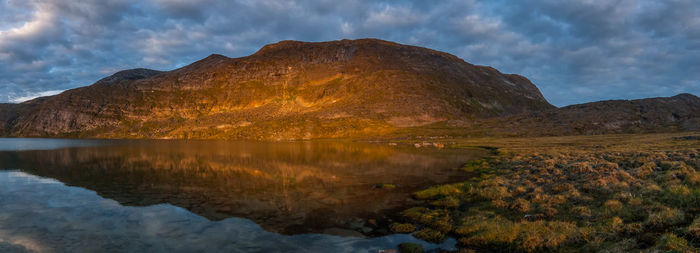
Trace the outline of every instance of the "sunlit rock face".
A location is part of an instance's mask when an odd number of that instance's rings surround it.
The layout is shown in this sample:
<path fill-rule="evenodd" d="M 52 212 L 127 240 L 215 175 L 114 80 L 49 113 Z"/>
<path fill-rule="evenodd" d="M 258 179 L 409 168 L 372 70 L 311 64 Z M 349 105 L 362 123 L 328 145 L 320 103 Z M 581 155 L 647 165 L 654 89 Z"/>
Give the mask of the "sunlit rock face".
<path fill-rule="evenodd" d="M 389 133 L 399 128 L 420 126 L 451 120 L 469 120 L 553 109 L 532 83 L 522 76 L 504 74 L 490 67 L 472 65 L 452 55 L 424 48 L 371 39 L 313 43 L 285 41 L 265 46 L 253 55 L 236 59 L 215 54 L 179 69 L 165 72 L 142 69 L 127 70 L 105 78 L 90 86 L 67 91 L 59 95 L 32 100 L 16 106 L 0 106 L 0 111 L 12 112 L 0 117 L 0 134 L 7 136 L 60 136 L 134 138 L 266 139 L 271 140 L 369 136 Z"/>
<path fill-rule="evenodd" d="M 38 176 L 54 178 L 72 186 L 77 186 L 93 190 L 103 197 L 113 199 L 124 205 L 146 206 L 168 202 L 213 220 L 218 220 L 230 217 L 242 217 L 251 219 L 267 230 L 287 234 L 310 232 L 382 234 L 387 231 L 378 231 L 366 220 L 373 219 L 380 223 L 387 222 L 394 212 L 413 202 L 411 193 L 431 185 L 463 180 L 470 175 L 457 169 L 465 162 L 485 156 L 485 152 L 480 150 L 457 150 L 392 146 L 346 142 L 310 142 L 276 143 L 174 141 L 114 141 L 104 145 L 89 147 L 77 147 L 38 151 L 0 151 L 0 169 L 18 169 Z M 376 185 L 392 185 L 381 189 Z"/>

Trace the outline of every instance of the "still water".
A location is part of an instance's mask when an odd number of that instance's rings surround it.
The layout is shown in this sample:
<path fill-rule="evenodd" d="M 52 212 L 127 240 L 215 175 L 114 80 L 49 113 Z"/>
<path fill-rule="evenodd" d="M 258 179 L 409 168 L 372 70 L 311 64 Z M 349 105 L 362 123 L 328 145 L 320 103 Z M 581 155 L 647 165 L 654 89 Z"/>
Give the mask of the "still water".
<path fill-rule="evenodd" d="M 431 185 L 464 180 L 467 175 L 455 169 L 466 162 L 486 156 L 486 151 L 470 150 L 423 148 L 352 142 L 241 142 L 219 141 L 154 141 L 35 139 L 0 139 L 0 252 L 281 252 L 373 252 L 394 248 L 401 242 L 420 242 L 408 235 L 390 234 L 381 227 L 392 221 L 393 214 L 413 203 L 410 193 Z M 454 239 L 439 245 L 423 243 L 426 248 L 454 248 Z"/>

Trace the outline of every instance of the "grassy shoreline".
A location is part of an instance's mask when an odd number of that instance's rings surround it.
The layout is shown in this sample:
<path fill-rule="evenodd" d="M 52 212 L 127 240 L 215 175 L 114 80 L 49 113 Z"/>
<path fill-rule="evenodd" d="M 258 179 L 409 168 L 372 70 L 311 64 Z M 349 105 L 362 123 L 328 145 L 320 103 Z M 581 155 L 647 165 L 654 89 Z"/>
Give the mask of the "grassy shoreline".
<path fill-rule="evenodd" d="M 401 220 L 389 226 L 396 233 L 412 233 L 416 238 L 438 243 L 448 236 L 458 238 L 460 251 L 529 252 L 631 252 L 699 252 L 700 243 L 700 140 L 682 137 L 700 135 L 695 133 L 552 137 L 532 138 L 489 138 L 456 140 L 455 147 L 489 146 L 498 148 L 499 154 L 491 158 L 467 164 L 462 170 L 479 175 L 465 182 L 432 187 L 415 193 L 413 197 L 424 201 L 424 205 L 410 208 L 400 213 Z"/>

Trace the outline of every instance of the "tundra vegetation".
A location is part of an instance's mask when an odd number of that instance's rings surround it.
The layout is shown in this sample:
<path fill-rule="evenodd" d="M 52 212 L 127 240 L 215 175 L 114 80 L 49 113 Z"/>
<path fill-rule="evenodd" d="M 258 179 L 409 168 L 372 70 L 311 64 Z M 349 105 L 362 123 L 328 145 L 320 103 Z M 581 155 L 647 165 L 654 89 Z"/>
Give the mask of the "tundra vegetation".
<path fill-rule="evenodd" d="M 447 237 L 457 238 L 460 251 L 532 252 L 698 252 L 700 248 L 700 181 L 700 140 L 685 137 L 690 133 L 673 134 L 621 135 L 533 138 L 528 139 L 500 138 L 487 138 L 457 141 L 456 147 L 479 146 L 486 143 L 500 150 L 492 157 L 467 164 L 461 169 L 468 173 L 473 173 L 474 177 L 468 181 L 454 184 L 435 186 L 415 193 L 414 198 L 425 201 L 423 205 L 410 208 L 400 213 L 400 220 L 389 227 L 398 233 L 412 233 L 415 237 L 432 242 L 441 242 Z"/>

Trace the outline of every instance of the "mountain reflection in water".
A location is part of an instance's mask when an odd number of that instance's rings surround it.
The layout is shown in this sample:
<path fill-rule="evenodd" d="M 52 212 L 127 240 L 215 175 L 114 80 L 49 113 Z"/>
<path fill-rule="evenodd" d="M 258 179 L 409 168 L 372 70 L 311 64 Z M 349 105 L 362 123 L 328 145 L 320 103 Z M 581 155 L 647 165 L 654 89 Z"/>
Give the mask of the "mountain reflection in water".
<path fill-rule="evenodd" d="M 404 147 L 352 142 L 284 142 L 280 143 L 209 141 L 101 141 L 95 146 L 79 145 L 50 150 L 11 150 L 0 148 L 0 169 L 14 169 L 37 176 L 53 178 L 71 186 L 86 188 L 105 198 L 112 199 L 125 206 L 148 206 L 167 203 L 183 208 L 214 221 L 234 217 L 249 218 L 266 230 L 282 234 L 321 233 L 352 235 L 387 233 L 364 221 L 372 219 L 380 223 L 387 221 L 387 215 L 402 209 L 413 201 L 410 197 L 411 192 L 436 184 L 459 181 L 466 177 L 465 173 L 454 170 L 464 163 L 484 156 L 486 152 L 479 150 L 466 150 Z M 376 184 L 393 184 L 396 188 L 376 188 Z"/>
<path fill-rule="evenodd" d="M 0 253 L 37 252 L 168 252 L 345 252 L 378 252 L 385 249 L 395 249 L 398 244 L 406 241 L 423 244 L 427 248 L 454 249 L 455 240 L 451 239 L 440 245 L 425 243 L 405 234 L 397 234 L 371 238 L 344 237 L 320 234 L 282 235 L 266 231 L 248 219 L 230 218 L 219 221 L 212 221 L 175 206 L 164 204 L 141 207 L 123 206 L 113 200 L 102 198 L 92 191 L 77 187 L 68 187 L 55 180 L 43 178 L 17 171 L 0 171 Z"/>

